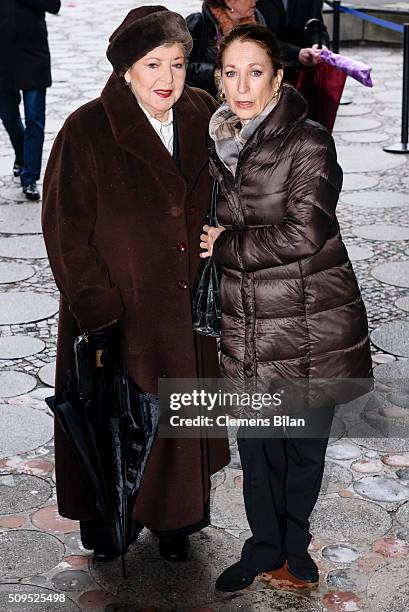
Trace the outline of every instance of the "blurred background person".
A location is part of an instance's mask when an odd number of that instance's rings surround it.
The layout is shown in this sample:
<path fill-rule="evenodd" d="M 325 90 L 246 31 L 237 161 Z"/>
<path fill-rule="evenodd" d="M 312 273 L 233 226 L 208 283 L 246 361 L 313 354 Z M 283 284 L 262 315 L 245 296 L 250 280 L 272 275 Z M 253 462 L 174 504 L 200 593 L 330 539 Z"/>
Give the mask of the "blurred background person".
<path fill-rule="evenodd" d="M 216 98 L 218 94 L 219 72 L 216 68 L 216 58 L 221 38 L 229 34 L 233 27 L 242 23 L 260 23 L 265 25 L 265 20 L 262 14 L 256 7 L 256 0 L 204 0 L 201 12 L 192 14 L 187 17 L 187 24 L 193 40 L 193 49 L 189 59 L 187 71 L 187 84 L 191 86 L 200 87 Z"/>
<path fill-rule="evenodd" d="M 320 51 L 318 47 L 318 40 L 319 34 L 317 28 L 309 28 L 308 33 L 304 31 L 306 23 L 311 19 L 316 18 L 324 25 L 324 49 L 329 43 L 329 36 L 323 21 L 322 10 L 322 0 L 259 0 L 257 5 L 264 17 L 268 28 L 275 34 L 280 44 L 284 60 L 294 65 L 301 64 L 305 66 L 314 66 L 320 63 Z M 295 72 L 287 69 L 286 74 L 290 79 Z"/>
<path fill-rule="evenodd" d="M 23 191 L 27 199 L 38 200 L 40 196 L 36 182 L 40 177 L 45 121 L 45 108 L 46 88 L 51 86 L 50 57 L 45 12 L 56 14 L 61 8 L 61 0 L 2 0 L 0 4 L 0 117 L 8 134 L 15 153 L 13 171 L 14 177 L 20 177 Z M 19 107 L 22 97 L 24 105 L 24 125 L 21 118 Z"/>
<path fill-rule="evenodd" d="M 283 62 L 285 67 L 284 76 L 285 80 L 293 85 L 306 100 L 308 105 L 308 118 L 321 124 L 330 132 L 332 132 L 345 83 L 345 75 L 321 60 L 321 50 L 328 49 L 329 43 L 328 32 L 323 20 L 322 10 L 323 0 L 259 0 L 258 6 L 265 17 L 266 25 L 275 35 L 280 44 Z M 321 34 L 322 49 L 318 48 Z M 310 20 L 317 20 L 309 24 Z"/>

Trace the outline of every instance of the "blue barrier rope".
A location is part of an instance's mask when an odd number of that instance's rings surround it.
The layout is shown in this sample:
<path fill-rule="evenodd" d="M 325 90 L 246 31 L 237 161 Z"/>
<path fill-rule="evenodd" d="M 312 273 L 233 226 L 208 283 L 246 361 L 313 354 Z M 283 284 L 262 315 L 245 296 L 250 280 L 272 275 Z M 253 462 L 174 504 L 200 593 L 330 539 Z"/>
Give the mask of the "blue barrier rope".
<path fill-rule="evenodd" d="M 360 11 L 342 6 L 339 6 L 339 11 L 341 12 L 348 13 L 357 17 L 364 21 L 366 21 L 374 24 L 403 34 L 404 32 L 404 27 L 398 24 L 382 19 L 369 15 Z M 331 4 L 333 7 L 332 3 L 326 2 L 327 4 Z"/>

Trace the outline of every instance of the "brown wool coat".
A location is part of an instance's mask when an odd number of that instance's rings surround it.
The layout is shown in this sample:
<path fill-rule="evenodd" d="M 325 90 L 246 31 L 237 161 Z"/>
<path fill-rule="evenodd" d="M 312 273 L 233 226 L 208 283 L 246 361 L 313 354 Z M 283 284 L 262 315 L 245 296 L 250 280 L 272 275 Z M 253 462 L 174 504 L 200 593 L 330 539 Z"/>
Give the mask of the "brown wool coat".
<path fill-rule="evenodd" d="M 181 172 L 177 167 L 130 91 L 116 76 L 112 75 L 99 98 L 83 106 L 68 118 L 54 143 L 45 176 L 42 218 L 44 237 L 52 270 L 61 295 L 57 359 L 56 390 L 63 386 L 68 368 L 73 368 L 73 340 L 81 331 L 95 329 L 119 318 L 120 345 L 131 375 L 146 392 L 157 393 L 157 377 L 217 377 L 219 372 L 215 340 L 193 334 L 191 312 L 191 292 L 199 262 L 199 236 L 209 204 L 210 181 L 208 171 L 207 128 L 215 103 L 206 93 L 187 87 L 174 108 L 180 145 Z M 192 525 L 202 519 L 209 492 L 209 476 L 230 461 L 226 440 L 157 439 L 151 453 L 134 510 L 134 518 L 153 530 L 172 530 Z M 84 520 L 96 518 L 95 504 L 67 440 L 56 422 L 55 435 L 57 486 L 59 510 L 63 516 Z"/>
<path fill-rule="evenodd" d="M 366 313 L 357 282 L 341 236 L 335 211 L 342 184 L 342 171 L 337 162 L 333 139 L 324 128 L 306 119 L 306 101 L 290 86 L 284 86 L 281 100 L 248 141 L 240 156 L 235 179 L 213 152 L 210 170 L 222 187 L 217 210 L 219 223 L 231 229 L 233 220 L 228 204 L 239 206 L 242 229 L 223 232 L 214 244 L 214 259 L 222 268 L 221 296 L 223 313 L 221 346 L 223 374 L 230 378 L 246 379 L 258 376 L 264 381 L 279 377 L 342 378 L 371 378 L 371 364 Z"/>

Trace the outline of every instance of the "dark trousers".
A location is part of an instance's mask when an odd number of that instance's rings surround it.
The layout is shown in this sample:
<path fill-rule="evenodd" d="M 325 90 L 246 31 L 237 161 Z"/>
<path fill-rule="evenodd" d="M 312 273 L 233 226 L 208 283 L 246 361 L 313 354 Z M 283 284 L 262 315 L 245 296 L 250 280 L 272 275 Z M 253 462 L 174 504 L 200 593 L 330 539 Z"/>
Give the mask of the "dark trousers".
<path fill-rule="evenodd" d="M 241 558 L 244 565 L 255 571 L 265 571 L 281 567 L 286 559 L 290 560 L 305 555 L 311 539 L 309 531 L 309 517 L 317 501 L 322 481 L 328 438 L 272 438 L 266 439 L 243 437 L 244 431 L 238 433 L 238 445 L 243 471 L 243 488 L 246 514 L 253 535 L 244 544 Z"/>
<path fill-rule="evenodd" d="M 45 121 L 45 104 L 46 88 L 37 90 L 26 90 L 22 91 L 23 97 L 25 125 L 23 124 L 20 113 L 21 95 L 19 91 L 0 91 L 0 117 L 7 132 L 14 150 L 17 163 L 24 166 L 20 176 L 22 185 L 25 186 L 40 178 Z"/>

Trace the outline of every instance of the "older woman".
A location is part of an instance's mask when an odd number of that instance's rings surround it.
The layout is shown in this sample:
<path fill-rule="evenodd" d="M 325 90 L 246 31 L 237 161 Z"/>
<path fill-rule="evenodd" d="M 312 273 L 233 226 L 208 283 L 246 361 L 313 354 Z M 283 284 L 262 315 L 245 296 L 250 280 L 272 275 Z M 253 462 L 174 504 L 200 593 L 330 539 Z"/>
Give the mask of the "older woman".
<path fill-rule="evenodd" d="M 200 87 L 217 99 L 219 91 L 219 82 L 216 60 L 220 41 L 222 37 L 230 33 L 233 27 L 242 23 L 260 23 L 265 25 L 264 17 L 256 8 L 256 0 L 204 0 L 201 12 L 192 14 L 187 17 L 187 24 L 193 39 L 193 47 L 187 70 L 187 83 L 192 86 Z"/>
<path fill-rule="evenodd" d="M 226 377 L 247 383 L 277 379 L 360 379 L 371 378 L 371 364 L 365 307 L 340 232 L 335 210 L 342 183 L 342 171 L 337 162 L 333 139 L 323 127 L 306 119 L 307 107 L 304 99 L 289 85 L 283 85 L 278 44 L 273 34 L 263 26 L 243 25 L 235 28 L 221 44 L 222 88 L 227 101 L 211 118 L 210 133 L 214 141 L 211 170 L 222 191 L 216 212 L 222 228 L 205 228 L 201 237 L 202 257 L 212 255 L 221 268 L 222 332 L 221 342 L 222 372 Z M 312 586 L 318 582 L 318 568 L 307 551 L 310 542 L 309 517 L 318 497 L 322 478 L 327 440 L 323 437 L 298 439 L 294 437 L 266 439 L 241 435 L 238 441 L 244 476 L 244 499 L 252 536 L 245 542 L 240 561 L 223 572 L 215 584 L 220 591 L 235 591 L 250 585 L 259 572 L 274 570 L 297 586 Z"/>
<path fill-rule="evenodd" d="M 130 374 L 144 391 L 157 395 L 158 377 L 218 376 L 217 348 L 213 340 L 197 336 L 192 332 L 191 289 L 197 270 L 197 244 L 209 201 L 210 178 L 208 172 L 207 129 L 215 104 L 208 94 L 185 87 L 186 57 L 193 44 L 182 16 L 158 6 L 133 9 L 111 37 L 107 55 L 114 69 L 100 97 L 83 106 L 68 118 L 54 143 L 44 182 L 43 230 L 50 262 L 61 296 L 58 343 L 56 389 L 62 388 L 68 370 L 73 367 L 73 340 L 80 332 L 96 330 L 114 324 Z M 188 536 L 209 523 L 209 476 L 229 462 L 226 440 L 156 439 L 152 449 L 134 508 L 133 516 L 138 525 L 148 527 L 160 537 L 160 553 L 168 560 L 185 560 L 189 544 Z M 56 422 L 55 429 L 56 472 L 59 511 L 62 516 L 80 520 L 83 545 L 94 550 L 94 557 L 101 562 L 116 556 L 96 509 L 95 503 L 67 439 Z"/>

